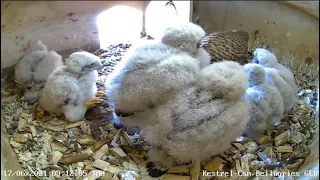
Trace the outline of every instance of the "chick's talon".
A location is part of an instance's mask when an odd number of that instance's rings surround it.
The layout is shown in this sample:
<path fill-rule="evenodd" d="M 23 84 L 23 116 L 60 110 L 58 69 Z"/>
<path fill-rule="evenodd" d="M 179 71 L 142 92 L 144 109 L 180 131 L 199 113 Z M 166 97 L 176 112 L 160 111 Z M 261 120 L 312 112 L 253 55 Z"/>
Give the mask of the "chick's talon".
<path fill-rule="evenodd" d="M 99 97 L 104 97 L 105 95 L 106 94 L 102 91 L 97 91 L 96 96 Z"/>
<path fill-rule="evenodd" d="M 90 99 L 85 102 L 85 106 L 88 108 L 95 106 L 103 102 L 104 102 L 104 100 L 99 98 L 94 98 Z"/>

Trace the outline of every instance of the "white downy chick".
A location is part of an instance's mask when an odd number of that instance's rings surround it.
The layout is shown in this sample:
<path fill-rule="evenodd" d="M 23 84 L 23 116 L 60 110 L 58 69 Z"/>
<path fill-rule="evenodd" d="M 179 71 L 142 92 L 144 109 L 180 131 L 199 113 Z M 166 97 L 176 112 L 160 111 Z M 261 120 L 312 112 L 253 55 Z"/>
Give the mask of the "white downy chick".
<path fill-rule="evenodd" d="M 192 43 L 195 45 L 187 45 L 183 48 L 173 46 L 171 41 L 162 39 L 165 42 L 146 42 L 130 49 L 122 61 L 115 67 L 115 71 L 108 75 L 106 82 L 106 94 L 111 105 L 114 108 L 116 121 L 120 120 L 122 124 L 134 126 L 144 123 L 139 118 L 145 115 L 156 106 L 162 104 L 175 97 L 178 92 L 185 87 L 192 85 L 195 81 L 196 73 L 204 66 L 209 65 L 210 57 L 204 50 L 198 50 L 197 44 L 200 40 L 201 36 L 185 27 L 176 30 L 174 35 L 192 39 L 187 43 Z M 165 31 L 164 37 L 169 37 L 175 38 L 170 34 L 166 34 L 171 31 Z M 192 28 L 197 30 L 202 28 L 197 28 Z M 192 27 L 197 25 L 192 25 Z"/>
<path fill-rule="evenodd" d="M 165 30 L 161 39 L 161 42 L 172 47 L 177 48 L 185 52 L 189 52 L 191 55 L 195 56 L 202 62 L 201 66 L 203 67 L 209 65 L 211 58 L 209 54 L 204 48 L 200 48 L 200 42 L 205 35 L 205 32 L 203 28 L 193 23 L 182 23 L 170 27 Z"/>
<path fill-rule="evenodd" d="M 199 44 L 201 40 L 205 35 L 205 31 L 199 26 L 195 24 L 191 23 L 184 23 L 182 24 L 178 24 L 170 27 L 165 30 L 161 39 L 162 44 L 163 43 L 182 50 L 182 51 L 189 52 L 193 54 L 195 54 L 197 49 L 199 48 Z"/>
<path fill-rule="evenodd" d="M 254 58 L 252 62 L 255 63 L 262 65 L 264 67 L 273 68 L 277 69 L 279 74 L 286 82 L 290 84 L 296 95 L 298 92 L 298 90 L 297 85 L 296 85 L 294 76 L 290 69 L 286 68 L 286 67 L 279 63 L 277 58 L 273 53 L 266 49 L 261 48 L 257 48 L 254 52 Z"/>
<path fill-rule="evenodd" d="M 39 101 L 41 107 L 43 107 L 45 111 L 56 113 L 64 113 L 65 117 L 70 121 L 77 121 L 82 120 L 84 116 L 88 107 L 84 106 L 86 101 L 96 97 L 97 89 L 96 83 L 97 75 L 97 70 L 101 68 L 100 58 L 90 53 L 86 52 L 75 52 L 70 55 L 66 61 L 65 65 L 56 70 L 49 76 L 45 87 L 42 95 Z"/>
<path fill-rule="evenodd" d="M 36 101 L 39 99 L 49 74 L 59 67 L 63 65 L 62 57 L 54 51 L 48 51 L 46 46 L 40 41 L 38 41 L 31 45 L 30 52 L 20 61 L 18 63 L 15 68 L 15 82 L 24 89 L 24 98 L 31 103 Z"/>
<path fill-rule="evenodd" d="M 273 86 L 277 88 L 281 95 L 284 102 L 284 108 L 285 114 L 289 114 L 292 110 L 292 109 L 297 102 L 297 95 L 293 88 L 290 85 L 290 84 L 285 81 L 279 74 L 278 70 L 274 68 L 268 68 L 266 67 L 264 68 L 266 76 L 265 77 L 266 83 Z"/>
<path fill-rule="evenodd" d="M 142 127 L 141 132 L 146 141 L 152 145 L 152 149 L 148 153 L 150 160 L 163 170 L 174 166 L 176 162 L 186 163 L 191 161 L 200 160 L 205 160 L 228 149 L 231 145 L 230 143 L 243 134 L 249 118 L 248 109 L 248 104 L 244 98 L 245 92 L 248 86 L 248 78 L 243 67 L 236 62 L 229 61 L 215 63 L 202 69 L 198 74 L 196 84 L 193 86 L 182 90 L 176 98 L 171 100 L 168 104 L 160 106 L 148 117 L 143 117 L 148 119 Z"/>
<path fill-rule="evenodd" d="M 284 103 L 281 95 L 277 88 L 266 83 L 265 78 L 265 71 L 263 67 L 257 64 L 249 63 L 244 66 L 245 70 L 249 77 L 249 87 L 246 91 L 245 99 L 249 102 L 250 106 L 249 114 L 250 118 L 245 133 L 248 137 L 253 138 L 257 138 L 262 135 L 263 135 L 264 131 L 268 129 L 273 127 L 275 123 L 280 121 L 283 117 L 284 111 Z"/>
<path fill-rule="evenodd" d="M 120 117 L 120 121 L 125 125 L 137 125 L 140 115 L 144 116 L 144 114 L 151 110 L 156 106 L 164 103 L 176 96 L 177 93 L 183 88 L 192 84 L 195 80 L 195 75 L 200 69 L 200 63 L 197 59 L 192 57 L 188 54 L 177 49 L 171 48 L 161 43 L 148 43 L 129 50 L 123 60 L 115 67 L 115 71 L 108 75 L 106 82 L 106 92 L 110 105 L 114 108 L 116 115 Z"/>

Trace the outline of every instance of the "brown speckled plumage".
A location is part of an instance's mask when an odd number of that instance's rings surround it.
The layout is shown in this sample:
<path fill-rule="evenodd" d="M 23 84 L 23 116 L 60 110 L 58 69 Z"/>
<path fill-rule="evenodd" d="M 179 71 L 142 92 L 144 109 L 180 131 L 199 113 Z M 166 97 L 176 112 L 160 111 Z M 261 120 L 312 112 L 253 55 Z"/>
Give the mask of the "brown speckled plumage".
<path fill-rule="evenodd" d="M 200 43 L 200 47 L 202 47 L 208 51 L 208 52 L 211 56 L 212 62 L 215 62 L 225 60 L 229 60 L 239 62 L 240 64 L 244 64 L 247 63 L 248 45 L 249 37 L 247 32 L 241 31 L 227 31 L 223 32 L 215 32 L 207 35 L 202 39 Z"/>

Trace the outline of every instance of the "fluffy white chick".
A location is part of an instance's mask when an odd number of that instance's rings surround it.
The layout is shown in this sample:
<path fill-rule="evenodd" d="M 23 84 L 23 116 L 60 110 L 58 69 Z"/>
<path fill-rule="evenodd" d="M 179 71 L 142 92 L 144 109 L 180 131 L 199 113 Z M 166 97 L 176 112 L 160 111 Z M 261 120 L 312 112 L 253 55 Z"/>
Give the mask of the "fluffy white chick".
<path fill-rule="evenodd" d="M 249 77 L 249 87 L 246 91 L 245 99 L 249 102 L 250 106 L 249 113 L 250 117 L 245 133 L 248 137 L 252 138 L 256 138 L 263 135 L 264 131 L 268 129 L 268 128 L 272 128 L 274 124 L 282 119 L 284 112 L 284 103 L 281 95 L 277 88 L 266 83 L 265 80 L 265 71 L 263 67 L 257 64 L 249 63 L 244 66 L 245 70 Z"/>
<path fill-rule="evenodd" d="M 248 103 L 244 100 L 244 95 L 248 85 L 248 79 L 243 67 L 236 62 L 230 61 L 224 61 L 215 63 L 202 69 L 198 74 L 196 84 L 180 92 L 178 96 L 167 104 L 159 107 L 148 117 L 144 117 L 149 120 L 144 122 L 147 124 L 142 125 L 141 133 L 145 140 L 153 146 L 148 153 L 151 161 L 159 168 L 163 170 L 174 166 L 176 162 L 185 163 L 193 161 L 198 163 L 226 150 L 231 146 L 230 142 L 234 141 L 238 137 L 242 135 L 244 131 L 249 118 L 248 113 Z"/>
<path fill-rule="evenodd" d="M 285 114 L 289 114 L 292 110 L 297 101 L 297 95 L 293 88 L 290 85 L 290 84 L 285 81 L 279 74 L 278 70 L 274 68 L 268 68 L 266 67 L 264 68 L 266 76 L 265 77 L 266 83 L 271 85 L 277 88 L 281 95 L 284 102 L 284 108 Z"/>
<path fill-rule="evenodd" d="M 205 31 L 199 26 L 195 24 L 191 23 L 182 23 L 167 28 L 163 33 L 161 40 L 162 43 L 169 45 L 173 47 L 181 49 L 182 51 L 189 52 L 195 54 L 199 46 L 201 40 L 205 35 Z"/>
<path fill-rule="evenodd" d="M 122 61 L 115 67 L 115 71 L 113 73 L 109 74 L 106 80 L 106 94 L 110 104 L 114 109 L 116 114 L 124 125 L 135 125 L 136 120 L 140 119 L 140 115 L 144 116 L 144 114 L 151 110 L 156 106 L 164 103 L 175 96 L 182 88 L 191 84 L 195 81 L 195 76 L 200 67 L 200 62 L 188 54 L 177 49 L 171 48 L 161 43 L 148 43 L 137 47 L 130 49 Z M 126 119 L 125 121 L 120 118 Z"/>
<path fill-rule="evenodd" d="M 288 83 L 290 84 L 296 95 L 298 92 L 298 90 L 293 73 L 287 68 L 281 64 L 279 63 L 277 58 L 273 53 L 266 49 L 261 48 L 257 48 L 254 52 L 254 57 L 252 62 L 255 63 L 262 65 L 264 67 L 274 68 L 278 70 L 279 75 Z"/>
<path fill-rule="evenodd" d="M 169 27 L 164 31 L 162 36 L 161 38 L 161 42 L 172 47 L 177 48 L 185 52 L 189 52 L 192 55 L 198 58 L 201 62 L 202 67 L 209 65 L 211 58 L 209 54 L 204 48 L 200 48 L 200 42 L 205 35 L 205 32 L 203 28 L 193 23 L 188 22 L 190 23 L 182 23 Z"/>
<path fill-rule="evenodd" d="M 115 71 L 108 76 L 106 80 L 106 92 L 110 105 L 114 108 L 116 121 L 120 120 L 123 125 L 128 125 L 135 126 L 144 123 L 140 119 L 144 116 L 156 106 L 164 103 L 173 98 L 181 89 L 194 83 L 196 74 L 204 66 L 209 65 L 210 57 L 205 50 L 198 50 L 197 44 L 200 40 L 202 35 L 197 35 L 199 34 L 192 31 L 192 29 L 199 30 L 200 27 L 191 24 L 191 30 L 187 27 L 179 28 L 180 26 L 175 27 L 176 29 L 175 34 L 170 34 L 168 30 L 164 32 L 164 37 L 176 38 L 174 36 L 187 38 L 180 40 L 180 44 L 189 43 L 193 45 L 175 47 L 171 44 L 178 43 L 178 41 L 170 41 L 170 38 L 167 40 L 162 39 L 163 42 L 145 42 L 134 47 L 129 50 L 121 63 L 116 66 Z"/>
<path fill-rule="evenodd" d="M 50 73 L 59 67 L 63 65 L 62 57 L 54 51 L 48 51 L 47 48 L 41 41 L 37 41 L 37 42 L 31 45 L 30 52 L 20 61 L 18 63 L 15 68 L 15 82 L 24 89 L 24 98 L 31 103 L 37 101 L 39 98 L 45 85 L 45 83 Z"/>
<path fill-rule="evenodd" d="M 101 102 L 99 98 L 95 98 L 97 94 L 96 77 L 97 79 L 97 70 L 101 68 L 100 58 L 90 53 L 82 51 L 84 52 L 76 52 L 71 54 L 66 61 L 65 65 L 52 72 L 48 78 L 47 82 L 42 95 L 40 99 L 39 98 L 40 107 L 49 112 L 58 113 L 63 113 L 68 121 L 78 121 L 82 119 L 90 105 L 95 104 Z"/>

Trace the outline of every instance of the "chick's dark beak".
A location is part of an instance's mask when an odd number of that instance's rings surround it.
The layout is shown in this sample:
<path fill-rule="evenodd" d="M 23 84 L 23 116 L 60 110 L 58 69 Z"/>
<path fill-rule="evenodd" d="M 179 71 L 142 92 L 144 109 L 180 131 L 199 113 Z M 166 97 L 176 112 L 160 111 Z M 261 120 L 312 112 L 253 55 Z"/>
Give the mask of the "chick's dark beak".
<path fill-rule="evenodd" d="M 257 57 L 254 56 L 253 61 L 252 59 L 252 63 L 258 64 L 259 62 L 257 58 Z"/>
<path fill-rule="evenodd" d="M 91 64 L 90 70 L 101 70 L 103 67 L 103 65 L 99 62 L 97 63 Z"/>

